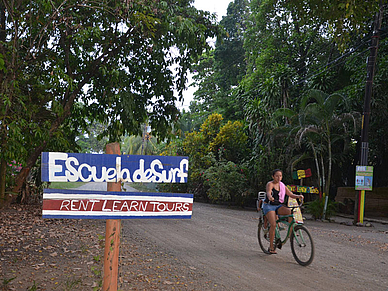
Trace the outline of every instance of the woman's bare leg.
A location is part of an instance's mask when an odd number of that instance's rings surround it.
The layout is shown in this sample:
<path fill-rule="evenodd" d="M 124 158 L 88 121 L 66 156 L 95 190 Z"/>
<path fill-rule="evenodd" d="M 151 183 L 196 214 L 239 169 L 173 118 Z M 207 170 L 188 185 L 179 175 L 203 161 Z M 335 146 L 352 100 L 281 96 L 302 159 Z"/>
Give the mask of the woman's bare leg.
<path fill-rule="evenodd" d="M 290 215 L 291 213 L 291 209 L 286 207 L 280 207 L 278 210 L 278 215 Z M 292 221 L 292 217 L 289 217 L 288 220 L 290 224 Z"/>
<path fill-rule="evenodd" d="M 269 232 L 270 240 L 270 248 L 271 252 L 275 250 L 273 243 L 274 241 L 275 236 L 276 222 L 276 215 L 275 211 L 269 211 L 266 215 L 267 218 L 269 223 L 270 223 L 270 228 Z"/>

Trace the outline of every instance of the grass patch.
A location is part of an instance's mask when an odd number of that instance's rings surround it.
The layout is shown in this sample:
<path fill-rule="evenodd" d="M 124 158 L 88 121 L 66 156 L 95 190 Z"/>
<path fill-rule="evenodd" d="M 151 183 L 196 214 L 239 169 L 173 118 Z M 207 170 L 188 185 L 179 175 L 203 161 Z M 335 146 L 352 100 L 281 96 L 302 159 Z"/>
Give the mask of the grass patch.
<path fill-rule="evenodd" d="M 49 186 L 49 188 L 54 189 L 68 189 L 77 188 L 87 183 L 83 182 L 51 182 Z"/>
<path fill-rule="evenodd" d="M 136 182 L 127 184 L 133 188 L 134 188 L 140 192 L 158 192 L 157 188 L 156 187 L 155 183 L 147 183 Z"/>

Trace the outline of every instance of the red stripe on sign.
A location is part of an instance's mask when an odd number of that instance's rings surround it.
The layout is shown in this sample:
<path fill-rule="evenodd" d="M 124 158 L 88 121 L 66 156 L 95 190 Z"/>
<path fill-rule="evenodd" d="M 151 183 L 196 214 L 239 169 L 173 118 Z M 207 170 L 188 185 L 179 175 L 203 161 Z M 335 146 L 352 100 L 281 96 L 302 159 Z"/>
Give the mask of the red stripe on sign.
<path fill-rule="evenodd" d="M 129 212 L 183 212 L 192 211 L 193 204 L 186 202 L 175 202 L 155 201 L 121 200 L 115 200 L 95 199 L 87 200 L 66 199 L 64 200 L 43 200 L 43 210 L 51 210 L 67 212 L 88 211 L 92 212 L 97 211 Z"/>

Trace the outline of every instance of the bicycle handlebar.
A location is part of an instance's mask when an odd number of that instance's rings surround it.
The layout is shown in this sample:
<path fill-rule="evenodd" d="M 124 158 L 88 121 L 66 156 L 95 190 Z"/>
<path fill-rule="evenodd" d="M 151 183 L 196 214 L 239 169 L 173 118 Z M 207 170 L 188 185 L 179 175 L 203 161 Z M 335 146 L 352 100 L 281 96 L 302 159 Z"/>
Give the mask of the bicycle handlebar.
<path fill-rule="evenodd" d="M 292 209 L 298 208 L 299 206 L 299 208 L 303 205 L 304 199 L 303 197 L 302 199 L 294 198 L 298 201 L 299 199 L 300 201 L 297 206 L 288 207 L 287 205 L 283 205 L 286 207 Z M 256 199 L 257 206 L 257 210 L 258 212 L 261 207 L 262 207 L 262 203 L 265 202 L 261 199 Z"/>

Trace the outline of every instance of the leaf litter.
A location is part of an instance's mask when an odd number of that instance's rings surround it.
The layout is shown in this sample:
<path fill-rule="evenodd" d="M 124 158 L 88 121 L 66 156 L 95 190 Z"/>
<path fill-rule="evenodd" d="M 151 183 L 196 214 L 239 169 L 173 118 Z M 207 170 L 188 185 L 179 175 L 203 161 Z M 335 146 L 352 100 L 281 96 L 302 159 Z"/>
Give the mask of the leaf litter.
<path fill-rule="evenodd" d="M 13 290 L 101 290 L 103 265 L 105 230 L 105 220 L 55 219 L 43 219 L 41 205 L 12 205 L 8 208 L 0 211 L 0 290 L 6 291 Z M 129 240 L 121 237 L 119 263 L 118 290 L 224 290 L 222 285 L 212 281 L 204 270 L 187 264 L 178 260 L 172 255 L 159 250 L 157 246 L 149 244 L 141 238 L 132 235 Z"/>

